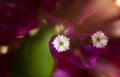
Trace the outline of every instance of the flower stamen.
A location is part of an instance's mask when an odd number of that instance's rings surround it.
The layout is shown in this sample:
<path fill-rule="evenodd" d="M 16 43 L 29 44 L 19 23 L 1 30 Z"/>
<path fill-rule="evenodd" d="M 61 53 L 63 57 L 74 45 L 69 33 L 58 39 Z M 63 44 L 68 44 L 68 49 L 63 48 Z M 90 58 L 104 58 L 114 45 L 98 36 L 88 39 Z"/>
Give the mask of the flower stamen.
<path fill-rule="evenodd" d="M 65 42 L 61 41 L 60 40 L 59 45 L 63 46 L 65 44 L 63 43 Z"/>
<path fill-rule="evenodd" d="M 97 42 L 101 42 L 101 38 L 99 36 L 96 40 Z"/>

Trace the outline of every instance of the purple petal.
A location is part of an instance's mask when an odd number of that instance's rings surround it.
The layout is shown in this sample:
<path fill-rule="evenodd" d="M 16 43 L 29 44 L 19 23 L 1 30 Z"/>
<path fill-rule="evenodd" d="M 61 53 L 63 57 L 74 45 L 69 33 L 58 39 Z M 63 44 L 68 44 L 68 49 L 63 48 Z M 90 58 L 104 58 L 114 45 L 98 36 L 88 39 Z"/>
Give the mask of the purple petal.
<path fill-rule="evenodd" d="M 84 54 L 82 50 L 81 52 L 80 49 L 76 49 L 76 50 L 71 51 L 71 53 L 67 55 L 67 61 L 68 59 L 71 63 L 80 68 L 86 69 L 90 68 L 88 69 L 93 69 L 95 67 L 97 58 L 99 56 L 94 55 L 94 56 L 89 55 L 89 56 Z"/>
<path fill-rule="evenodd" d="M 86 44 L 88 45 L 84 45 L 83 48 L 83 53 L 87 55 L 86 56 L 92 55 L 91 56 L 97 55 L 95 56 L 97 56 L 108 51 L 108 48 L 107 47 L 103 48 L 97 48 L 95 47 L 91 44 Z"/>
<path fill-rule="evenodd" d="M 120 42 L 119 38 L 117 39 L 109 39 L 108 46 L 109 51 L 108 54 L 112 57 L 113 56 L 114 57 L 118 57 L 119 59 L 120 53 Z"/>
<path fill-rule="evenodd" d="M 60 68 L 56 69 L 53 73 L 53 77 L 70 77 L 67 71 L 63 69 L 58 69 Z"/>
<path fill-rule="evenodd" d="M 55 38 L 57 35 L 53 35 L 50 39 L 49 44 L 49 48 L 52 55 L 55 60 L 56 58 L 58 53 L 56 49 L 54 47 L 52 43 Z"/>
<path fill-rule="evenodd" d="M 17 0 L 19 1 L 13 0 L 14 1 L 7 0 L 1 1 L 3 3 L 1 4 L 0 5 L 0 35 L 2 39 L 0 39 L 4 44 L 4 41 L 6 45 L 7 42 L 11 42 L 11 43 L 16 40 L 13 39 L 18 39 L 15 37 L 19 36 L 24 35 L 30 31 L 32 29 L 37 27 L 38 25 L 38 7 L 36 7 L 40 4 L 39 0 L 30 0 L 32 1 L 24 0 Z M 6 39 L 9 38 L 11 39 Z"/>
<path fill-rule="evenodd" d="M 52 36 L 49 43 L 49 47 L 52 55 L 56 62 L 62 62 L 67 63 L 63 61 L 67 61 L 66 60 L 70 62 L 76 66 L 80 68 L 86 69 L 87 68 L 91 68 L 89 69 L 95 68 L 96 63 L 97 59 L 97 58 L 101 53 L 106 52 L 107 52 L 107 48 L 100 49 L 96 48 L 91 45 L 84 45 L 81 47 L 77 49 L 73 47 L 69 50 L 65 52 L 58 53 L 53 46 L 52 42 L 55 38 L 57 35 L 53 35 L 55 36 Z"/>

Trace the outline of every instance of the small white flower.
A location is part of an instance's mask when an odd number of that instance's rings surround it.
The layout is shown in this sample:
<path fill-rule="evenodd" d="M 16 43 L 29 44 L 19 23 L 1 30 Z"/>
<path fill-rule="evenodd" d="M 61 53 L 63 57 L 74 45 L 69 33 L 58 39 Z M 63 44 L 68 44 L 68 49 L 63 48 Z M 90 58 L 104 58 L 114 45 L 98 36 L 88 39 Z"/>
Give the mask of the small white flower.
<path fill-rule="evenodd" d="M 68 50 L 70 45 L 70 41 L 69 40 L 71 39 L 63 35 L 59 35 L 53 40 L 52 44 L 53 44 L 55 49 L 59 52 L 62 52 Z"/>
<path fill-rule="evenodd" d="M 98 31 L 91 36 L 92 38 L 92 42 L 94 47 L 99 48 L 103 48 L 107 45 L 108 41 L 108 37 L 101 31 Z"/>

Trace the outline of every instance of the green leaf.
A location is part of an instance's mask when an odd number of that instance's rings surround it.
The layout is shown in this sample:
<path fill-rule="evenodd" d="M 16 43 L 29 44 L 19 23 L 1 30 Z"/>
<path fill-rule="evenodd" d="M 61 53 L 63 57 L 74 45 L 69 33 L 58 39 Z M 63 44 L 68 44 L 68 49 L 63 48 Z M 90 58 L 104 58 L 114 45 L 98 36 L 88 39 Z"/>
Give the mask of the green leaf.
<path fill-rule="evenodd" d="M 19 49 L 18 50 L 18 51 L 14 64 L 15 62 L 14 67 L 14 68 L 12 72 L 11 77 L 19 77 L 20 74 L 22 77 L 51 77 L 51 75 L 53 67 L 53 60 L 51 55 L 49 49 L 48 43 L 51 36 L 55 33 L 53 29 L 54 28 L 50 28 L 48 29 L 40 30 L 40 31 L 37 35 L 33 37 L 27 36 L 24 38 L 22 43 Z M 18 70 L 17 75 L 13 73 L 17 70 L 17 72 Z M 23 75 L 21 75 L 22 73 Z"/>

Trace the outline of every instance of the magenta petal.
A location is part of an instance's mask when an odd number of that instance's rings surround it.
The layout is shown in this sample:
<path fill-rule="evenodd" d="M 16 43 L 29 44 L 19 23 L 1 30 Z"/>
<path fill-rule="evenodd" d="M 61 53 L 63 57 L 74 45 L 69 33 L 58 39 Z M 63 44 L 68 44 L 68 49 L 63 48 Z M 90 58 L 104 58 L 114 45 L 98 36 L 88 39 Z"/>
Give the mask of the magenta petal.
<path fill-rule="evenodd" d="M 83 54 L 85 57 L 87 61 L 91 68 L 94 68 L 96 64 L 97 59 L 100 54 L 107 52 L 107 47 L 105 48 L 101 48 L 101 49 L 93 47 L 92 45 L 85 45 L 83 48 Z"/>
<path fill-rule="evenodd" d="M 56 49 L 54 47 L 52 43 L 55 38 L 57 35 L 53 35 L 50 39 L 49 44 L 49 48 L 52 55 L 55 60 L 56 58 L 58 53 Z"/>
<path fill-rule="evenodd" d="M 66 24 L 67 26 L 67 32 L 64 34 L 69 37 L 72 33 L 74 30 L 73 25 L 69 24 L 70 25 Z"/>
<path fill-rule="evenodd" d="M 70 76 L 67 71 L 63 69 L 57 68 L 53 73 L 53 77 L 70 77 Z"/>
<path fill-rule="evenodd" d="M 72 53 L 67 56 L 67 60 L 68 60 L 73 64 L 79 68 L 88 69 L 93 69 L 95 67 L 97 58 L 99 56 L 94 55 L 94 56 L 84 54 L 83 52 L 78 50 L 75 50 L 71 52 Z"/>
<path fill-rule="evenodd" d="M 63 62 L 65 65 L 67 61 L 72 63 L 74 65 L 78 67 L 78 68 L 89 69 L 87 68 L 91 69 L 95 68 L 96 64 L 97 58 L 101 53 L 107 52 L 107 48 L 100 49 L 96 48 L 91 45 L 83 45 L 81 48 L 77 49 L 72 47 L 71 49 L 65 52 L 62 52 L 58 53 L 57 51 L 53 46 L 52 42 L 55 38 L 57 35 L 53 35 L 55 36 L 52 36 L 49 42 L 49 45 L 50 51 L 55 61 L 55 62 L 59 63 Z"/>
<path fill-rule="evenodd" d="M 97 56 L 93 56 L 91 57 L 87 57 L 87 61 L 90 69 L 91 67 L 91 69 L 95 68 L 97 61 L 96 63 L 97 59 Z"/>
<path fill-rule="evenodd" d="M 108 45 L 109 53 L 108 51 L 109 56 L 114 57 L 115 57 L 119 58 L 120 56 L 120 42 L 119 38 L 117 39 L 110 39 Z"/>
<path fill-rule="evenodd" d="M 88 45 L 84 45 L 82 49 L 84 54 L 86 54 L 86 56 L 90 56 L 88 55 L 95 56 L 96 55 L 97 56 L 108 51 L 108 48 L 107 47 L 103 48 L 97 48 L 95 47 L 91 44 L 86 44 Z"/>
<path fill-rule="evenodd" d="M 39 1 L 41 0 L 30 0 L 32 1 L 24 0 L 3 0 L 1 1 L 2 3 L 0 5 L 0 35 L 1 37 L 0 42 L 1 40 L 0 44 L 4 44 L 8 43 L 7 44 L 15 42 L 17 40 L 18 40 L 17 36 L 25 35 L 27 33 L 32 29 L 37 27 L 38 25 L 38 7 L 40 3 Z"/>

